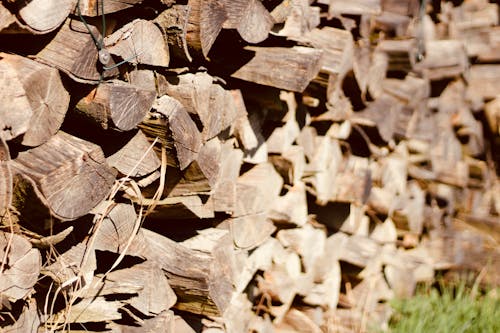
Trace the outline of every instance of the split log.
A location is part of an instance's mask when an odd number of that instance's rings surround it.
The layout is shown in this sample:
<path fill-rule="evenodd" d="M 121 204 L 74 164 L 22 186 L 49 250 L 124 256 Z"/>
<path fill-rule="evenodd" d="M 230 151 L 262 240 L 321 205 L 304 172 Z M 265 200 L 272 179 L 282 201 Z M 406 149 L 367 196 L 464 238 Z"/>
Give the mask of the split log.
<path fill-rule="evenodd" d="M 39 250 L 32 248 L 31 244 L 26 239 L 19 235 L 0 231 L 0 251 L 1 265 L 2 269 L 0 273 L 0 296 L 4 299 L 13 303 L 20 299 L 24 298 L 32 291 L 40 273 L 41 263 L 41 256 Z"/>
<path fill-rule="evenodd" d="M 213 83 L 214 79 L 207 73 L 200 72 L 195 74 L 187 74 L 181 75 L 176 78 L 178 84 L 168 84 L 165 93 L 181 102 L 188 112 L 191 114 L 197 115 L 203 127 L 202 132 L 203 141 L 209 140 L 231 125 L 236 118 L 237 111 L 234 99 L 231 93 L 225 90 L 219 85 Z"/>
<path fill-rule="evenodd" d="M 159 168 L 162 163 L 155 153 L 142 131 L 137 131 L 137 133 L 122 147 L 112 155 L 107 157 L 107 163 L 118 170 L 122 174 L 131 177 L 141 177 L 151 173 Z"/>
<path fill-rule="evenodd" d="M 27 177 L 23 182 L 30 182 L 36 187 L 36 193 L 55 217 L 64 220 L 70 220 L 75 219 L 87 213 L 108 195 L 115 179 L 116 174 L 106 163 L 102 150 L 96 145 L 72 136 L 63 132 L 59 132 L 42 145 L 19 154 L 12 162 L 12 169 L 14 173 Z M 28 202 L 18 202 L 21 206 L 28 205 Z"/>
<path fill-rule="evenodd" d="M 480 96 L 484 99 L 492 99 L 499 95 L 500 95 L 500 89 L 498 84 L 500 77 L 500 65 L 471 65 L 468 81 L 469 85 L 469 90 L 478 96 Z"/>
<path fill-rule="evenodd" d="M 358 0 L 354 1 L 336 0 L 320 0 L 319 3 L 330 5 L 329 6 L 328 14 L 332 16 L 340 16 L 340 14 L 363 15 L 376 15 L 380 13 L 381 9 L 381 0 Z"/>
<path fill-rule="evenodd" d="M 70 13 L 75 7 L 77 0 L 50 1 L 39 0 L 35 0 L 27 3 L 19 4 L 19 8 L 16 14 L 18 18 L 17 22 L 21 28 L 26 29 L 32 33 L 39 34 L 44 34 L 52 31 L 58 28 L 66 19 Z"/>
<path fill-rule="evenodd" d="M 310 3 L 306 0 L 297 0 L 291 2 L 283 1 L 272 10 L 271 15 L 274 19 L 275 23 L 275 31 L 278 29 L 277 24 L 283 24 L 283 26 L 277 33 L 282 36 L 292 37 L 299 37 L 320 25 L 320 12 L 318 7 L 310 6 Z"/>
<path fill-rule="evenodd" d="M 142 236 L 137 235 L 131 248 L 131 252 L 160 266 L 165 273 L 171 286 L 178 297 L 175 308 L 197 314 L 212 315 L 219 316 L 224 313 L 229 304 L 232 293 L 231 277 L 227 259 L 232 248 L 230 239 L 226 237 L 218 238 L 209 249 L 202 252 L 192 249 L 146 229 L 141 229 Z"/>
<path fill-rule="evenodd" d="M 155 99 L 156 92 L 143 89 L 126 82 L 117 80 L 112 80 L 101 84 L 90 92 L 87 96 L 80 100 L 76 106 L 76 111 L 84 118 L 88 119 L 104 130 L 111 129 L 122 131 L 126 131 L 134 129 L 145 117 L 147 113 L 151 108 Z"/>
<path fill-rule="evenodd" d="M 159 28 L 153 22 L 137 19 L 127 24 L 112 34 L 104 39 L 104 44 L 108 49 L 111 54 L 118 56 L 125 60 L 133 64 L 140 64 L 164 67 L 168 67 L 170 61 L 168 46 L 165 41 Z"/>
<path fill-rule="evenodd" d="M 4 129 L 2 137 L 9 140 L 23 133 L 21 143 L 26 146 L 38 146 L 46 141 L 57 132 L 63 121 L 69 104 L 69 95 L 62 84 L 58 71 L 50 67 L 19 56 L 1 53 L 0 62 L 7 76 L 15 75 L 7 86 L 16 89 L 15 93 L 12 89 L 3 90 L 1 100 L 5 99 L 5 103 L 14 108 L 26 108 L 18 113 L 6 107 L 0 117 L 4 123 L 0 125 Z M 11 95 L 19 96 L 12 100 Z M 9 128 L 10 135 L 5 131 Z"/>
<path fill-rule="evenodd" d="M 162 143 L 168 149 L 175 148 L 176 154 L 171 154 L 173 158 L 168 159 L 169 165 L 175 166 L 179 166 L 181 170 L 185 169 L 197 157 L 202 145 L 201 135 L 194 122 L 190 117 L 183 105 L 177 100 L 169 96 L 161 96 L 155 103 L 153 107 L 155 111 L 146 118 L 140 126 L 148 136 L 157 137 L 161 139 Z"/>
<path fill-rule="evenodd" d="M 227 14 L 224 7 L 224 3 L 220 0 L 216 1 L 188 0 L 188 6 L 190 7 L 186 36 L 190 52 L 192 56 L 203 57 L 207 57 L 210 50 L 213 45 L 227 18 Z"/>
<path fill-rule="evenodd" d="M 282 89 L 300 92 L 304 91 L 309 83 L 318 73 L 321 67 L 321 63 L 322 51 L 310 48 L 296 46 L 291 48 L 273 47 L 252 47 L 248 46 L 244 50 L 253 54 L 254 56 L 250 61 L 234 72 L 231 76 L 236 78 Z"/>
<path fill-rule="evenodd" d="M 445 78 L 458 76 L 462 73 L 464 73 L 468 65 L 468 59 L 463 45 L 461 42 L 454 40 L 434 40 L 426 42 L 425 47 L 426 53 L 423 61 L 413 66 L 416 71 L 422 73 L 427 78 L 431 80 L 437 80 Z"/>
<path fill-rule="evenodd" d="M 103 7 L 101 7 L 101 2 L 93 0 L 78 0 L 80 8 L 82 15 L 87 16 L 98 16 L 115 12 L 133 7 L 133 6 L 141 3 L 145 0 L 129 0 L 125 1 L 115 0 L 107 0 L 102 3 Z"/>
<path fill-rule="evenodd" d="M 228 29 L 236 29 L 242 38 L 249 43 L 259 43 L 265 40 L 274 24 L 274 21 L 271 15 L 260 1 L 252 0 L 248 1 L 242 0 L 237 1 L 223 0 L 224 8 L 226 12 L 227 18 L 223 25 L 223 28 Z"/>
<path fill-rule="evenodd" d="M 37 60 L 48 65 L 53 66 L 67 74 L 77 82 L 96 84 L 100 82 L 101 76 L 110 77 L 118 73 L 117 68 L 106 70 L 101 73 L 98 62 L 98 50 L 90 33 L 100 41 L 101 36 L 98 30 L 93 26 L 89 25 L 90 32 L 83 23 L 69 18 L 63 25 L 54 38 L 36 56 Z M 111 56 L 106 67 L 113 67 L 115 64 Z"/>

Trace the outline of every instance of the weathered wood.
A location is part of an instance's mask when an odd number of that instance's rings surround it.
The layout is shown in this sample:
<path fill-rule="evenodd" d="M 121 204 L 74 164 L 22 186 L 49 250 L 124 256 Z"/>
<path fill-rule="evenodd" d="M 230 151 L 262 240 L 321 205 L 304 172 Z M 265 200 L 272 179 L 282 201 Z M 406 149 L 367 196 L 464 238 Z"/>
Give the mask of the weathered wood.
<path fill-rule="evenodd" d="M 12 200 L 12 190 L 13 184 L 11 168 L 9 163 L 10 157 L 9 149 L 6 143 L 2 140 L 0 140 L 0 222 L 11 204 Z"/>
<path fill-rule="evenodd" d="M 33 0 L 35 1 L 30 1 L 19 6 L 19 10 L 16 14 L 18 18 L 18 23 L 22 28 L 27 29 L 32 33 L 39 34 L 44 34 L 52 31 L 58 28 L 66 19 L 70 13 L 75 7 L 77 0 L 68 0 L 58 1 L 50 0 L 46 1 L 42 0 Z"/>
<path fill-rule="evenodd" d="M 58 71 L 53 68 L 19 56 L 1 53 L 0 56 L 2 66 L 6 71 L 8 76 L 12 69 L 13 71 L 15 83 L 7 84 L 8 88 L 12 84 L 14 89 L 19 82 L 22 86 L 15 93 L 9 89 L 3 91 L 1 98 L 6 100 L 8 106 L 11 93 L 19 96 L 11 107 L 18 107 L 28 102 L 27 110 L 23 110 L 17 115 L 7 108 L 0 116 L 5 122 L 2 127 L 3 129 L 10 127 L 14 129 L 13 134 L 17 133 L 16 128 L 28 126 L 22 137 L 21 144 L 28 146 L 37 146 L 43 143 L 56 133 L 63 121 L 69 104 L 69 95 L 62 84 Z M 12 123 L 8 123 L 11 117 L 20 117 Z M 7 111 L 10 114 L 2 114 Z M 29 117 L 26 113 L 30 113 Z"/>
<path fill-rule="evenodd" d="M 155 18 L 153 22 L 160 28 L 168 45 L 173 58 L 176 58 L 177 61 L 191 62 L 192 58 L 189 51 L 187 39 L 186 38 L 191 7 L 187 5 L 182 5 L 176 4 L 162 12 L 162 13 Z"/>
<path fill-rule="evenodd" d="M 107 1 L 99 0 L 78 0 L 80 8 L 82 15 L 87 16 L 98 16 L 115 12 L 133 7 L 133 6 L 141 3 L 145 0 L 128 0 L 124 1 L 120 0 L 105 0 Z"/>
<path fill-rule="evenodd" d="M 197 314 L 214 315 L 221 315 L 227 308 L 232 293 L 231 276 L 227 274 L 227 257 L 231 242 L 227 242 L 228 238 L 222 238 L 217 240 L 212 248 L 205 252 L 192 249 L 146 229 L 141 229 L 142 237 L 136 237 L 131 248 L 133 253 L 158 265 L 162 268 L 169 280 L 170 284 L 176 293 L 178 299 L 175 305 L 177 309 Z"/>
<path fill-rule="evenodd" d="M 79 217 L 87 213 L 108 195 L 115 178 L 116 173 L 106 164 L 102 150 L 96 145 L 80 139 L 63 132 L 59 132 L 42 145 L 19 154 L 12 162 L 12 171 L 30 178 L 36 186 L 37 192 L 41 199 L 50 209 L 52 214 L 61 220 L 71 220 Z"/>
<path fill-rule="evenodd" d="M 114 129 L 120 131 L 126 131 L 134 129 L 145 117 L 147 113 L 151 108 L 155 99 L 156 92 L 143 89 L 126 82 L 117 80 L 112 80 L 100 84 L 85 97 L 80 100 L 76 106 L 78 113 L 105 130 L 110 129 Z"/>
<path fill-rule="evenodd" d="M 227 18 L 223 25 L 223 28 L 228 29 L 236 29 L 242 38 L 249 43 L 258 43 L 264 41 L 267 37 L 274 23 L 273 18 L 261 2 L 256 0 L 252 0 L 248 1 L 244 0 L 233 1 L 229 0 L 223 0 L 224 8 L 226 12 Z"/>
<path fill-rule="evenodd" d="M 193 0 L 188 0 L 188 6 L 190 6 L 188 22 L 187 26 L 186 39 L 188 43 L 189 49 L 192 56 L 207 57 L 209 52 L 222 28 L 223 24 L 227 18 L 227 15 L 222 0 L 211 1 Z"/>
<path fill-rule="evenodd" d="M 15 15 L 10 12 L 4 5 L 0 3 L 0 34 L 5 28 L 5 30 L 14 23 L 16 22 L 16 20 Z"/>
<path fill-rule="evenodd" d="M 321 67 L 321 63 L 322 51 L 310 48 L 296 46 L 291 48 L 273 47 L 245 47 L 246 51 L 255 55 L 250 61 L 234 72 L 231 76 L 240 79 L 287 90 L 302 92 L 313 78 L 317 75 Z"/>
<path fill-rule="evenodd" d="M 141 177 L 151 173 L 159 168 L 162 163 L 152 148 L 146 137 L 142 131 L 137 131 L 137 133 L 122 147 L 112 155 L 107 157 L 107 163 L 118 170 L 121 174 L 132 177 Z"/>
<path fill-rule="evenodd" d="M 424 60 L 414 65 L 414 69 L 418 72 L 420 72 L 427 78 L 431 80 L 437 80 L 445 78 L 458 76 L 462 73 L 464 73 L 468 65 L 468 61 L 464 46 L 461 42 L 454 40 L 434 40 L 426 42 L 425 47 L 426 52 Z"/>
<path fill-rule="evenodd" d="M 37 281 L 41 266 L 41 257 L 40 252 L 36 249 L 32 248 L 31 244 L 22 236 L 6 232 L 0 231 L 0 258 L 2 258 L 0 263 L 2 268 L 0 272 L 0 296 L 10 302 L 14 302 L 25 297 L 31 292 L 33 287 Z"/>
<path fill-rule="evenodd" d="M 104 44 L 112 55 L 116 55 L 133 64 L 140 64 L 164 67 L 168 67 L 170 58 L 168 46 L 164 39 L 160 29 L 152 22 L 145 20 L 136 19 L 122 27 L 111 35 L 104 38 Z"/>
<path fill-rule="evenodd" d="M 98 63 L 98 50 L 89 32 L 83 23 L 69 18 L 63 25 L 54 38 L 36 55 L 36 59 L 41 62 L 57 68 L 67 74 L 73 79 L 79 82 L 97 84 L 101 80 L 101 76 L 108 77 L 118 74 L 117 68 L 106 70 L 101 73 Z M 93 26 L 89 25 L 90 31 L 97 39 L 101 38 L 99 31 Z M 115 64 L 110 56 L 110 59 L 106 66 L 111 67 Z"/>
<path fill-rule="evenodd" d="M 500 89 L 498 84 L 500 77 L 500 65 L 473 65 L 470 69 L 468 80 L 469 85 L 469 89 L 475 94 L 482 97 L 484 99 L 490 99 L 494 98 L 498 95 L 500 95 Z"/>
<path fill-rule="evenodd" d="M 175 149 L 177 162 L 169 160 L 168 163 L 174 166 L 178 164 L 181 170 L 185 169 L 197 156 L 202 145 L 201 135 L 193 121 L 182 104 L 177 100 L 169 96 L 163 96 L 155 102 L 153 107 L 158 116 L 153 114 L 146 118 L 140 127 L 145 131 L 145 133 L 154 137 L 159 137 L 164 145 L 168 148 L 169 142 Z"/>

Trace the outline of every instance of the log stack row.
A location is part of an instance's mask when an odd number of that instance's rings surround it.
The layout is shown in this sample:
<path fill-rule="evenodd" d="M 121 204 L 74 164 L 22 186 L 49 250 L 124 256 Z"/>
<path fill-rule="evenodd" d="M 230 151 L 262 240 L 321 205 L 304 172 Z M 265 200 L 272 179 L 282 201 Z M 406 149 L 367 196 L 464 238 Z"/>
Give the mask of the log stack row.
<path fill-rule="evenodd" d="M 5 331 L 168 332 L 355 332 L 386 328 L 391 314 L 389 299 L 411 296 L 419 282 L 432 281 L 437 271 L 479 271 L 482 282 L 498 285 L 500 192 L 500 37 L 498 4 L 484 0 L 457 1 L 325 0 L 187 0 L 108 0 L 0 1 L 0 324 Z"/>

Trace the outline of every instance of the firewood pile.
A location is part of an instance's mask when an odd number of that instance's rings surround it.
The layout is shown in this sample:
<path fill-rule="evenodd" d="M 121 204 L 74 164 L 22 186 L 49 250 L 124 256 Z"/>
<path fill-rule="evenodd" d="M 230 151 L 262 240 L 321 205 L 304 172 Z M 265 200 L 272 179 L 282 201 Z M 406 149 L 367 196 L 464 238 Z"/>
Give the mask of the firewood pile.
<path fill-rule="evenodd" d="M 0 332 L 359 332 L 386 328 L 391 314 L 389 299 L 411 296 L 419 282 L 431 281 L 437 272 L 477 272 L 484 283 L 499 284 L 500 198 L 500 41 L 499 6 L 494 1 L 344 0 L 1 0 L 0 13 Z"/>

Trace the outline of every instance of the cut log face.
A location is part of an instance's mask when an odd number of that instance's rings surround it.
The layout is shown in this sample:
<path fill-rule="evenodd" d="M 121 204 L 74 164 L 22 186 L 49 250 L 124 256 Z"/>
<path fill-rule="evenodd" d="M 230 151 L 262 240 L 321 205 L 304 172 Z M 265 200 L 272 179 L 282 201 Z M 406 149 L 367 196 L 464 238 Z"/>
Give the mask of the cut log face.
<path fill-rule="evenodd" d="M 498 283 L 500 192 L 499 170 L 500 100 L 500 48 L 499 5 L 487 0 L 450 1 L 396 0 L 60 0 L 0 0 L 0 149 L 0 319 L 0 331 L 151 332 L 207 333 L 240 332 L 362 332 L 380 330 L 390 322 L 390 298 L 412 296 L 419 282 L 432 282 L 436 271 L 474 270 L 485 284 Z"/>
<path fill-rule="evenodd" d="M 27 28 L 33 33 L 42 34 L 50 32 L 59 27 L 66 19 L 77 3 L 77 0 L 65 0 L 61 1 L 51 0 L 47 1 L 43 0 L 34 0 L 24 4 L 19 10 L 17 14 L 23 27 Z"/>
<path fill-rule="evenodd" d="M 258 43 L 264 41 L 268 36 L 269 32 L 273 26 L 274 22 L 273 18 L 261 2 L 256 0 L 237 0 L 239 1 L 224 0 L 224 7 L 228 18 L 224 23 L 223 27 L 227 29 L 236 29 L 242 38 L 249 43 Z"/>
<path fill-rule="evenodd" d="M 172 134 L 172 138 L 174 143 L 180 168 L 182 170 L 186 168 L 197 157 L 202 145 L 201 135 L 192 119 L 190 117 L 186 110 L 180 102 L 174 98 L 167 96 L 163 96 L 157 100 L 154 106 L 155 110 L 166 117 L 168 120 L 169 130 Z"/>
<path fill-rule="evenodd" d="M 69 104 L 69 95 L 62 84 L 58 71 L 53 68 L 19 56 L 4 54 L 0 54 L 1 61 L 9 66 L 16 72 L 16 76 L 22 85 L 24 93 L 29 103 L 32 114 L 29 120 L 29 127 L 25 133 L 22 140 L 22 144 L 28 146 L 38 146 L 46 141 L 57 132 L 63 121 Z"/>
<path fill-rule="evenodd" d="M 71 220 L 79 217 L 87 213 L 108 195 L 115 178 L 116 174 L 106 163 L 102 150 L 94 144 L 77 138 L 63 132 L 59 132 L 43 145 L 21 153 L 12 162 L 13 171 L 29 178 L 35 183 L 40 195 L 55 216 L 64 220 Z"/>
<path fill-rule="evenodd" d="M 110 53 L 116 55 L 129 62 L 135 64 L 140 64 L 167 67 L 170 59 L 168 47 L 159 28 L 152 22 L 144 20 L 134 20 L 104 39 L 104 43 Z"/>
<path fill-rule="evenodd" d="M 121 131 L 127 131 L 136 128 L 150 110 L 154 102 L 156 93 L 154 91 L 146 90 L 125 82 L 117 80 L 112 80 L 101 84 L 80 101 L 76 106 L 76 110 L 80 112 L 84 117 L 90 119 L 104 129 L 112 128 Z"/>
<path fill-rule="evenodd" d="M 31 292 L 33 287 L 37 281 L 40 273 L 41 261 L 41 256 L 38 250 L 33 248 L 29 242 L 21 236 L 0 231 L 0 254 L 2 270 L 0 273 L 0 296 L 12 302 L 14 302 L 25 297 Z"/>
<path fill-rule="evenodd" d="M 109 165 L 116 168 L 121 174 L 133 177 L 142 177 L 147 175 L 158 169 L 161 165 L 161 161 L 155 153 L 143 132 L 138 130 L 137 132 L 124 146 L 111 156 L 107 157 L 107 161 Z"/>
<path fill-rule="evenodd" d="M 169 279 L 169 283 L 177 294 L 178 300 L 175 307 L 182 310 L 200 314 L 221 315 L 226 309 L 229 303 L 232 291 L 230 276 L 220 274 L 225 270 L 221 269 L 226 265 L 218 255 L 214 252 L 210 254 L 192 250 L 171 240 L 145 229 L 142 229 L 143 238 L 141 242 L 135 242 L 131 249 L 134 253 L 155 263 L 163 269 Z"/>

